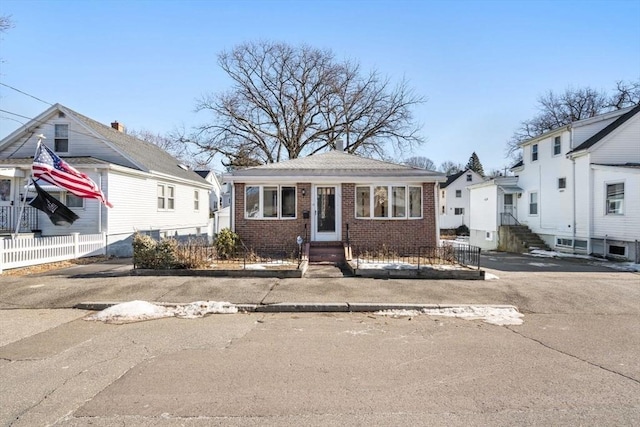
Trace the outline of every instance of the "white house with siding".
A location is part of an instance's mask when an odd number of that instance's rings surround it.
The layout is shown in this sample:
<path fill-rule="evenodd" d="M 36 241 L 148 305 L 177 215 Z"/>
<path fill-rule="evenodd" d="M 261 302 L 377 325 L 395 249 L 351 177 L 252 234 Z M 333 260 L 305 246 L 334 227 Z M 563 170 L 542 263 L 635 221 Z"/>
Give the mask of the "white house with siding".
<path fill-rule="evenodd" d="M 518 198 L 522 196 L 522 190 L 517 184 L 518 178 L 514 176 L 498 177 L 468 186 L 470 213 L 469 226 L 470 232 L 469 243 L 485 250 L 496 250 L 499 242 L 499 225 L 506 223 L 515 223 L 514 219 L 517 215 Z"/>
<path fill-rule="evenodd" d="M 511 169 L 517 176 L 518 197 L 511 196 L 513 216 L 519 223 L 527 226 L 542 238 L 548 246 L 556 250 L 574 253 L 592 254 L 623 259 L 638 260 L 640 235 L 640 105 L 574 122 L 521 143 L 523 151 L 523 161 Z M 482 187 L 471 187 L 472 225 L 486 214 L 475 207 L 474 201 L 483 200 Z M 507 217 L 498 211 L 497 225 Z M 497 200 L 497 210 L 503 201 Z"/>
<path fill-rule="evenodd" d="M 439 213 L 439 227 L 442 229 L 453 229 L 463 225 L 469 226 L 469 222 L 470 200 L 468 186 L 483 182 L 485 178 L 476 172 L 470 169 L 466 169 L 455 174 L 447 176 L 447 182 L 440 184 Z"/>
<path fill-rule="evenodd" d="M 117 122 L 107 126 L 56 103 L 43 113 L 0 141 L 0 229 L 6 234 L 15 227 L 15 220 L 21 207 L 39 134 L 47 138 L 42 142 L 68 163 L 94 180 L 114 207 L 109 209 L 94 199 L 80 199 L 55 186 L 41 185 L 46 191 L 58 198 L 81 218 L 68 227 L 53 226 L 45 214 L 26 205 L 29 215 L 23 214 L 19 232 L 37 232 L 44 236 L 65 235 L 76 232 L 82 234 L 105 233 L 107 238 L 107 254 L 118 256 L 131 256 L 131 237 L 136 230 L 158 237 L 205 235 L 209 233 L 209 196 L 211 184 L 157 146 L 126 134 L 122 125 Z M 36 197 L 31 190 L 26 197 Z"/>

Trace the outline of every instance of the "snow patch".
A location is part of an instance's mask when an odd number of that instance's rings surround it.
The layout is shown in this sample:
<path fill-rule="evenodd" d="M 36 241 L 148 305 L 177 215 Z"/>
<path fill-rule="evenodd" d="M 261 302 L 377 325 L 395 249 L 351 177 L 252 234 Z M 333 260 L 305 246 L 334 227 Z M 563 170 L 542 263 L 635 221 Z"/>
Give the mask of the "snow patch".
<path fill-rule="evenodd" d="M 633 272 L 640 272 L 640 264 L 631 262 L 623 262 L 609 261 L 601 258 L 597 258 L 589 255 L 571 254 L 553 251 L 539 250 L 532 250 L 527 254 L 534 257 L 551 258 L 573 258 L 589 260 L 597 263 L 597 265 L 620 271 Z M 539 266 L 556 265 L 554 264 L 539 264 Z M 529 263 L 532 265 L 537 265 L 533 263 Z"/>
<path fill-rule="evenodd" d="M 99 312 L 85 317 L 85 320 L 92 321 L 101 321 L 106 323 L 121 324 L 150 320 L 168 317 L 191 318 L 203 317 L 207 314 L 220 313 L 218 314 L 234 313 L 238 312 L 237 307 L 227 302 L 205 301 L 200 301 L 174 306 L 162 306 L 143 301 L 136 300 L 115 305 Z"/>
<path fill-rule="evenodd" d="M 521 325 L 523 322 L 523 315 L 517 311 L 516 307 L 466 306 L 461 306 L 457 307 L 427 308 L 420 310 L 384 310 L 373 313 L 380 316 L 400 317 L 411 317 L 423 314 L 434 316 L 456 317 L 468 320 L 483 320 L 484 322 L 496 325 Z"/>

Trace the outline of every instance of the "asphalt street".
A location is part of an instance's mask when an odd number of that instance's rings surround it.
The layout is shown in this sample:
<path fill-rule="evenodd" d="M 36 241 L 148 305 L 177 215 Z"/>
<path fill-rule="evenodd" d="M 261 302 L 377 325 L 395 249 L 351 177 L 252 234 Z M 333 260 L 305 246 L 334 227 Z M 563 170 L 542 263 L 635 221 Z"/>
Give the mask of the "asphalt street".
<path fill-rule="evenodd" d="M 53 425 L 66 426 L 345 425 L 640 425 L 640 275 L 607 269 L 592 271 L 593 265 L 562 260 L 546 260 L 559 266 L 535 265 L 525 258 L 520 268 L 509 259 L 486 271 L 499 279 L 482 281 L 381 280 L 349 278 L 285 279 L 237 279 L 174 277 L 135 277 L 126 275 L 122 265 L 75 269 L 37 277 L 0 277 L 0 425 L 23 426 Z M 322 302 L 348 301 L 353 302 L 448 304 L 512 304 L 525 314 L 523 325 L 497 326 L 474 320 L 422 315 L 393 317 L 370 313 L 264 313 L 212 315 L 196 319 L 172 318 L 118 325 L 82 320 L 90 312 L 71 308 L 82 301 L 127 301 L 135 299 L 160 302 L 231 301 L 235 303 Z"/>

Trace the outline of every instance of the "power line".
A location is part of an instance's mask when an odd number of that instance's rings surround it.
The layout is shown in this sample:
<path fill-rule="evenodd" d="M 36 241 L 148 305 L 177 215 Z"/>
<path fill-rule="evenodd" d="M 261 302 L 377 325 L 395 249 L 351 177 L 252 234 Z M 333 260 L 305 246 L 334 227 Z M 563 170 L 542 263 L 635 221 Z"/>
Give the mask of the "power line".
<path fill-rule="evenodd" d="M 6 110 L 0 109 L 0 113 L 4 113 L 8 114 L 29 120 L 35 122 L 39 127 L 44 125 L 54 127 L 55 125 L 51 123 L 22 115 L 20 114 L 11 112 Z M 95 138 L 97 135 L 77 131 L 72 129 L 68 129 L 68 132 L 89 137 Z M 7 119 L 16 121 L 20 123 L 19 121 L 8 117 L 5 118 Z M 22 123 L 23 127 L 27 127 L 25 123 Z"/>
<path fill-rule="evenodd" d="M 14 87 L 1 82 L 0 81 L 0 85 L 4 86 L 13 90 L 17 92 L 27 96 L 44 103 L 51 106 L 53 104 L 43 100 L 35 96 L 18 89 Z"/>

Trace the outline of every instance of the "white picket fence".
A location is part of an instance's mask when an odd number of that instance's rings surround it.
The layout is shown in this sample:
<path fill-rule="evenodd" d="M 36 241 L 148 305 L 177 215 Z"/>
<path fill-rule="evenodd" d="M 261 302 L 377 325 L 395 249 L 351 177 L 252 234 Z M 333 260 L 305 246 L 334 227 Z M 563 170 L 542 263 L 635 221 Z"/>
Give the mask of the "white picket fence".
<path fill-rule="evenodd" d="M 9 269 L 92 256 L 106 255 L 106 233 L 82 235 L 76 232 L 70 235 L 45 237 L 19 237 L 14 239 L 8 238 L 0 240 L 0 274 L 5 269 Z"/>

